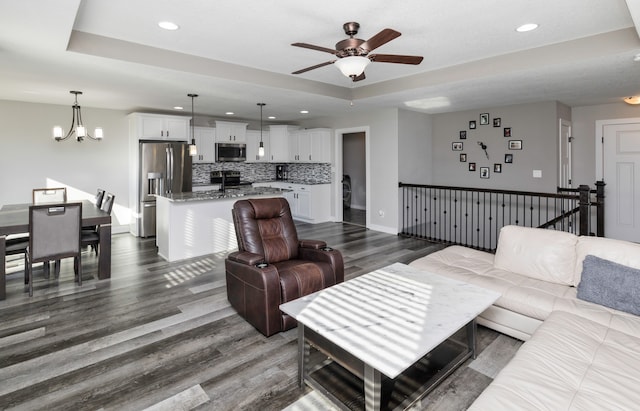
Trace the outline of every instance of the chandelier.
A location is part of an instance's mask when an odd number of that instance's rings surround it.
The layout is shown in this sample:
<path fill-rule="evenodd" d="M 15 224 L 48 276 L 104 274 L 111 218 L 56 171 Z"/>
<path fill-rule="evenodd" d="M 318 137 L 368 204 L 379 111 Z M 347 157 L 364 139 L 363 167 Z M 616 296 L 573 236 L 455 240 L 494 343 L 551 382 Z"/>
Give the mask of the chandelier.
<path fill-rule="evenodd" d="M 77 142 L 83 141 L 85 137 L 89 137 L 91 139 L 99 141 L 103 139 L 103 131 L 101 127 L 96 127 L 93 136 L 88 133 L 83 123 L 81 112 L 81 108 L 78 102 L 78 95 L 84 94 L 80 91 L 70 91 L 70 93 L 75 95 L 75 101 L 72 107 L 72 120 L 69 132 L 63 138 L 64 132 L 62 126 L 54 126 L 53 131 L 53 138 L 57 141 L 63 141 L 69 138 L 73 134 L 75 133 Z"/>

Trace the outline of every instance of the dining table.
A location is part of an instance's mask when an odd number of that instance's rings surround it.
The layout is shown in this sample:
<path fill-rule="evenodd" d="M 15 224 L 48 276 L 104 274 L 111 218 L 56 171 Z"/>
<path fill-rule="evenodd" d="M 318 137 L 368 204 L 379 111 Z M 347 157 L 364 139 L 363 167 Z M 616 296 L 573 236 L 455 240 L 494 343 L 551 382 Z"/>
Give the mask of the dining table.
<path fill-rule="evenodd" d="M 94 226 L 98 226 L 99 241 L 98 266 L 98 279 L 101 280 L 111 278 L 111 215 L 98 207 L 89 200 L 76 201 L 68 199 L 68 203 L 82 202 L 82 227 Z M 3 205 L 0 210 L 0 300 L 6 299 L 6 236 L 13 234 L 29 234 L 29 207 L 33 204 L 25 203 L 23 204 L 9 204 Z"/>

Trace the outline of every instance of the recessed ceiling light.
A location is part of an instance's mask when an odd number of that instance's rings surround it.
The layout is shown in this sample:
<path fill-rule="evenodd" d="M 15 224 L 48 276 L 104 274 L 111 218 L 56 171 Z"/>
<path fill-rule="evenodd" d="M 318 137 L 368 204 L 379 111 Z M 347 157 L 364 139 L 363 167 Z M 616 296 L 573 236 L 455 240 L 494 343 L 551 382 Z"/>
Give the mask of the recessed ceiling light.
<path fill-rule="evenodd" d="M 268 119 L 273 120 L 277 118 L 274 116 L 268 116 Z"/>
<path fill-rule="evenodd" d="M 624 101 L 628 104 L 635 105 L 640 104 L 640 97 L 638 96 L 630 96 L 632 97 L 628 97 L 624 98 Z"/>
<path fill-rule="evenodd" d="M 179 106 L 174 106 L 173 108 L 176 110 L 183 110 L 183 107 Z"/>
<path fill-rule="evenodd" d="M 229 111 L 224 114 L 228 115 L 233 115 L 236 113 Z"/>
<path fill-rule="evenodd" d="M 180 27 L 176 24 L 172 22 L 168 21 L 162 21 L 158 23 L 158 26 L 166 30 L 170 30 L 172 31 L 180 29 L 178 28 Z"/>
<path fill-rule="evenodd" d="M 300 113 L 303 114 L 307 114 L 310 112 L 307 110 L 301 110 Z"/>
<path fill-rule="evenodd" d="M 516 31 L 519 32 L 526 32 L 534 30 L 538 28 L 538 24 L 534 23 L 526 23 L 528 24 L 524 24 L 516 28 Z"/>

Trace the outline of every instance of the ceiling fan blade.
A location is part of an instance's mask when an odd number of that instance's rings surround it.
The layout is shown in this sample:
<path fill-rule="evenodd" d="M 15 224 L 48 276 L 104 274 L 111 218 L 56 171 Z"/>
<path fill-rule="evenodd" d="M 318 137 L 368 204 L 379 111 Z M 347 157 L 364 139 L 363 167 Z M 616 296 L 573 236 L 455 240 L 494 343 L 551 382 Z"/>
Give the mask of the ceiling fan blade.
<path fill-rule="evenodd" d="M 353 82 L 364 80 L 366 77 L 364 72 L 357 76 L 352 77 Z"/>
<path fill-rule="evenodd" d="M 389 54 L 373 54 L 368 56 L 369 59 L 374 62 L 396 63 L 405 64 L 417 65 L 422 62 L 423 58 L 422 56 L 397 55 Z"/>
<path fill-rule="evenodd" d="M 319 46 L 317 46 L 305 43 L 292 43 L 291 45 L 293 46 L 305 48 L 325 52 L 336 55 L 336 50 L 323 47 Z"/>
<path fill-rule="evenodd" d="M 360 45 L 360 47 L 370 52 L 375 49 L 400 36 L 402 34 L 392 29 L 387 28 L 375 35 L 371 38 Z"/>
<path fill-rule="evenodd" d="M 291 73 L 292 74 L 299 74 L 318 68 L 328 65 L 332 64 L 336 61 L 334 60 L 330 61 L 329 61 L 312 66 L 305 68 L 299 70 Z"/>

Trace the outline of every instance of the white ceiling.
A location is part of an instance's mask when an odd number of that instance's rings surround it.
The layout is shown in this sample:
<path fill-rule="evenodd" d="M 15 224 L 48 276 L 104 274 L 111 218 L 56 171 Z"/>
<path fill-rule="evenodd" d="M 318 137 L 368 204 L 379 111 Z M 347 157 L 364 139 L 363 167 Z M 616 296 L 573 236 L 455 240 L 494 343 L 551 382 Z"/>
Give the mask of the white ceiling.
<path fill-rule="evenodd" d="M 134 0 L 0 0 L 0 99 L 70 105 L 74 102 L 69 90 L 81 90 L 80 105 L 131 111 L 171 112 L 174 105 L 184 106 L 187 114 L 191 108 L 187 92 L 201 95 L 195 102 L 196 113 L 225 118 L 225 111 L 234 111 L 237 118 L 258 119 L 257 102 L 266 102 L 265 115 L 275 115 L 283 122 L 383 107 L 398 107 L 433 113 L 533 102 L 555 100 L 573 106 L 620 102 L 622 97 L 640 93 L 640 63 L 632 60 L 640 51 L 640 0 L 405 0 L 394 2 L 378 0 L 325 0 L 316 4 L 298 0 Z M 377 49 L 374 53 L 420 55 L 426 58 L 417 66 L 373 62 L 366 70 L 367 80 L 354 83 L 330 65 L 295 76 L 290 72 L 333 59 L 331 54 L 290 46 L 297 41 L 330 48 L 346 37 L 341 26 L 347 21 L 358 21 L 361 27 L 358 37 L 366 40 L 385 28 L 393 28 L 403 35 Z M 531 33 L 517 33 L 514 28 L 530 21 L 541 26 Z M 181 27 L 172 33 L 158 28 L 158 21 L 171 20 Z M 299 109 L 308 109 L 310 113 L 302 116 Z"/>

